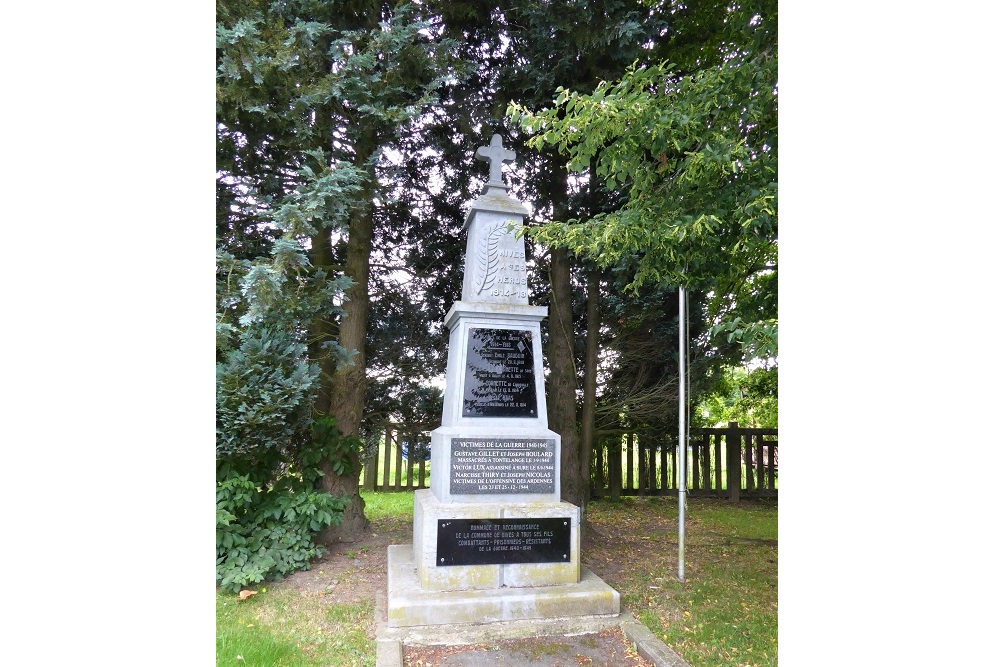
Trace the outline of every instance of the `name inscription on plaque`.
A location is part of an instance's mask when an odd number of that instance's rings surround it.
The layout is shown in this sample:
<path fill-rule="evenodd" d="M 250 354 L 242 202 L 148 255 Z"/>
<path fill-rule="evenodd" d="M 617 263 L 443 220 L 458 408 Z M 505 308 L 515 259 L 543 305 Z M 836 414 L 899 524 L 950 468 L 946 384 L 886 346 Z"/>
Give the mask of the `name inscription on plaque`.
<path fill-rule="evenodd" d="M 550 493 L 555 492 L 556 461 L 555 456 L 555 440 L 550 438 L 453 438 L 451 446 L 451 462 L 450 493 L 455 494 Z"/>
<path fill-rule="evenodd" d="M 538 563 L 553 562 L 570 562 L 570 518 L 527 518 L 519 519 L 438 519 L 436 564 L 440 566 L 459 565 Z"/>
<path fill-rule="evenodd" d="M 463 417 L 537 417 L 537 404 L 531 331 L 520 329 L 500 329 L 471 327 L 469 331 L 463 401 Z"/>

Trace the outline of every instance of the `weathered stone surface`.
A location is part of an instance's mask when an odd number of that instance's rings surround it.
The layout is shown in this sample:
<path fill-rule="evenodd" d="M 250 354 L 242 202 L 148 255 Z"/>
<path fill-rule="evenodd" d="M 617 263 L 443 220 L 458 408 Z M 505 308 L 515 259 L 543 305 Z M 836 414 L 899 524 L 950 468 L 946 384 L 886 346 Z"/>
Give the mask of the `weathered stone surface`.
<path fill-rule="evenodd" d="M 431 433 L 431 486 L 415 494 L 413 547 L 390 547 L 388 614 L 391 628 L 457 623 L 474 624 L 553 618 L 619 614 L 619 594 L 580 566 L 580 508 L 560 500 L 561 437 L 548 429 L 540 327 L 548 308 L 528 305 L 529 282 L 524 240 L 515 236 L 529 210 L 509 195 L 501 177 L 501 164 L 515 157 L 495 134 L 490 145 L 476 152 L 491 164 L 491 177 L 483 194 L 473 203 L 465 224 L 468 232 L 462 299 L 454 304 L 444 319 L 450 333 L 442 425 Z"/>
<path fill-rule="evenodd" d="M 658 667 L 691 667 L 675 651 L 658 638 L 647 628 L 638 622 L 630 614 L 626 613 L 627 618 L 622 623 L 622 629 L 628 639 L 636 645 L 637 652 L 644 658 Z"/>
<path fill-rule="evenodd" d="M 412 549 L 407 545 L 393 545 L 388 548 L 388 565 L 389 569 L 388 624 L 389 628 L 436 625 L 485 623 L 531 619 L 548 619 L 568 617 L 619 615 L 620 609 L 620 597 L 618 593 L 588 570 L 583 569 L 581 579 L 578 583 L 526 588 L 504 588 L 491 590 L 445 591 L 430 591 L 421 586 L 415 572 Z"/>
<path fill-rule="evenodd" d="M 482 590 L 518 586 L 524 587 L 576 583 L 580 576 L 580 554 L 579 508 L 571 504 L 552 500 L 516 503 L 483 501 L 476 503 L 443 503 L 437 500 L 431 491 L 426 489 L 415 492 L 414 505 L 414 542 L 412 555 L 417 578 L 422 586 L 429 590 Z M 493 565 L 460 565 L 442 566 L 438 563 L 437 544 L 437 521 L 449 519 L 481 519 L 486 518 L 500 519 L 507 518 L 568 518 L 570 522 L 569 562 L 532 563 Z"/>
<path fill-rule="evenodd" d="M 494 589 L 500 586 L 500 565 L 480 565 L 473 567 L 438 567 L 436 562 L 437 524 L 438 519 L 459 518 L 463 519 L 484 518 L 501 518 L 501 509 L 499 505 L 468 504 L 443 504 L 436 499 L 430 490 L 425 489 L 414 492 L 414 544 L 411 558 L 415 560 L 416 575 L 421 586 L 429 590 L 459 590 Z"/>
<path fill-rule="evenodd" d="M 388 638 L 377 638 L 376 645 L 376 667 L 403 667 L 402 644 L 398 639 Z"/>
<path fill-rule="evenodd" d="M 462 301 L 527 305 L 530 285 L 530 280 L 527 269 L 524 240 L 516 237 L 517 230 L 523 225 L 523 213 L 503 212 L 475 209 L 475 214 L 469 227 L 469 237 L 467 242 L 466 265 L 462 296 Z"/>
<path fill-rule="evenodd" d="M 570 557 L 567 563 L 529 563 L 505 565 L 502 572 L 504 586 L 517 587 L 547 585 L 561 583 L 571 583 L 579 581 L 581 576 L 580 555 L 580 534 L 579 530 L 580 514 L 579 507 L 561 501 L 557 503 L 536 502 L 507 505 L 503 514 L 505 518 L 538 518 L 571 516 Z"/>
<path fill-rule="evenodd" d="M 489 164 L 489 178 L 485 186 L 485 191 L 489 192 L 497 189 L 505 193 L 508 189 L 502 178 L 502 165 L 506 162 L 514 162 L 517 153 L 502 146 L 502 137 L 498 134 L 494 133 L 488 146 L 479 147 L 476 151 L 475 159 L 485 161 Z"/>

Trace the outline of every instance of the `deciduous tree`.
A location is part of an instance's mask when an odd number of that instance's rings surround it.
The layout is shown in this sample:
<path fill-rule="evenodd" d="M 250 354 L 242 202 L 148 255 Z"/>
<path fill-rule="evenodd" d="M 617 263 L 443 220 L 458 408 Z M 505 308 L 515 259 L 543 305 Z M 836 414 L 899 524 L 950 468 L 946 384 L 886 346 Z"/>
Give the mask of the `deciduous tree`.
<path fill-rule="evenodd" d="M 682 67 L 668 62 L 632 65 L 623 77 L 580 92 L 561 86 L 552 107 L 538 113 L 514 103 L 509 112 L 532 136 L 528 143 L 539 151 L 554 148 L 568 157 L 569 167 L 628 194 L 626 203 L 616 211 L 552 222 L 528 232 L 537 241 L 585 255 L 606 268 L 635 257 L 635 273 L 627 288 L 634 291 L 645 284 L 683 286 L 709 294 L 709 317 L 748 345 L 748 354 L 774 356 L 777 352 L 777 55 L 776 2 L 742 2 L 716 6 L 716 28 L 696 50 L 688 43 Z M 687 27 L 704 34 L 704 14 L 690 15 L 678 6 L 676 31 L 683 36 Z"/>

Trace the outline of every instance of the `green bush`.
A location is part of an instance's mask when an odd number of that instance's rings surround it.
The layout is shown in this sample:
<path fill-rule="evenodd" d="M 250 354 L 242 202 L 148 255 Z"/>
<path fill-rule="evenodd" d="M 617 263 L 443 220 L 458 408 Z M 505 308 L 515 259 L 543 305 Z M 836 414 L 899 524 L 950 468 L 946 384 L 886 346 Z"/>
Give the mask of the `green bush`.
<path fill-rule="evenodd" d="M 286 475 L 270 488 L 262 489 L 248 476 L 231 471 L 217 482 L 217 583 L 222 589 L 234 592 L 265 580 L 277 579 L 299 569 L 308 569 L 310 559 L 323 555 L 324 549 L 313 542 L 315 535 L 330 524 L 339 525 L 347 500 L 311 488 L 291 475 Z"/>
<path fill-rule="evenodd" d="M 309 567 L 310 560 L 322 555 L 324 549 L 313 542 L 317 533 L 328 526 L 340 524 L 347 501 L 321 490 L 321 479 L 327 466 L 337 475 L 349 463 L 357 440 L 341 436 L 332 417 L 314 414 L 320 369 L 305 342 L 311 321 L 334 314 L 333 297 L 343 291 L 347 279 L 328 279 L 323 271 L 311 271 L 304 250 L 291 237 L 275 241 L 270 258 L 240 260 L 224 251 L 217 254 L 216 456 L 217 468 L 217 585 L 230 592 Z M 344 362 L 348 355 L 333 341 L 326 341 L 319 352 Z"/>
<path fill-rule="evenodd" d="M 314 364 L 310 364 L 306 354 L 306 346 L 284 331 L 274 328 L 251 328 L 241 334 L 240 346 L 227 351 L 223 362 L 217 364 L 216 406 L 217 432 L 216 446 L 218 457 L 250 457 L 261 461 L 276 450 L 286 449 L 293 443 L 307 441 L 312 419 L 311 394 L 320 369 Z"/>
<path fill-rule="evenodd" d="M 778 370 L 776 366 L 749 370 L 740 366 L 731 366 L 723 368 L 712 392 L 705 395 L 694 411 L 693 425 L 709 427 L 725 426 L 729 421 L 736 421 L 743 427 L 778 428 Z"/>

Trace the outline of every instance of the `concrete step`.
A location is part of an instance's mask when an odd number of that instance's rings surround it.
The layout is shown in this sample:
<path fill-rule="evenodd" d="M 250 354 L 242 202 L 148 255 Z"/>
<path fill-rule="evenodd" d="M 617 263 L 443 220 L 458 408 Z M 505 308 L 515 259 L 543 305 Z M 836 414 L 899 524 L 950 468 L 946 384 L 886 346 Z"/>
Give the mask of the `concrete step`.
<path fill-rule="evenodd" d="M 420 587 L 414 562 L 412 545 L 393 545 L 388 547 L 388 624 L 390 628 L 403 627 L 486 623 L 540 619 L 604 616 L 617 616 L 620 612 L 620 594 L 586 568 L 581 568 L 580 582 L 548 586 L 526 587 L 505 587 L 483 590 L 445 591 L 429 591 Z"/>

